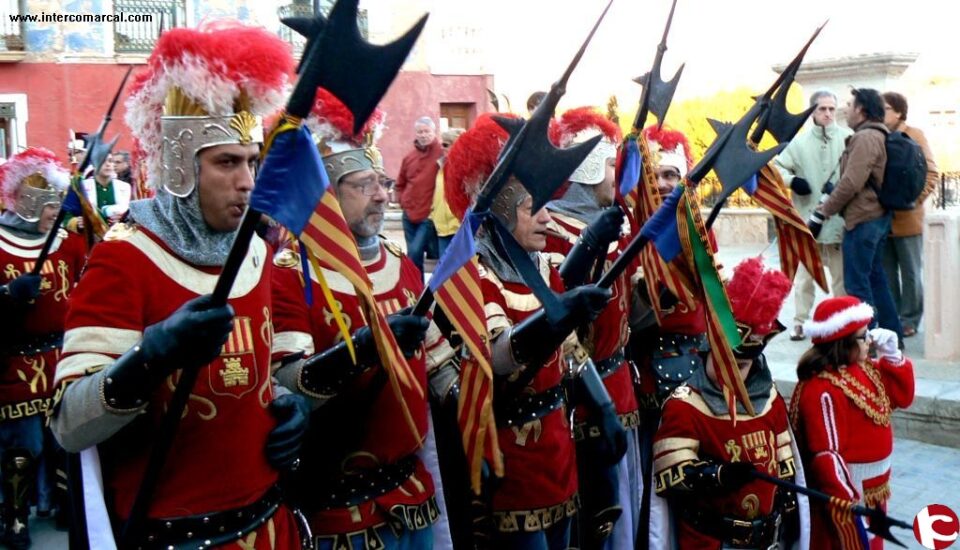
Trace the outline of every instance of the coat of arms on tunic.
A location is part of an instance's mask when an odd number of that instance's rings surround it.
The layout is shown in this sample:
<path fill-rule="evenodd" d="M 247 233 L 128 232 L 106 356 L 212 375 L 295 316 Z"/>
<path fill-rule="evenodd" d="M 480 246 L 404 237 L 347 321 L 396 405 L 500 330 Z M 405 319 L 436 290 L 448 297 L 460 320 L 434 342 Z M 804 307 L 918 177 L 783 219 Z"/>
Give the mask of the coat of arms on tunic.
<path fill-rule="evenodd" d="M 257 366 L 251 318 L 247 317 L 236 317 L 234 328 L 222 350 L 218 361 L 214 361 L 208 370 L 210 388 L 215 395 L 228 396 L 239 398 L 259 386 L 259 371 Z"/>

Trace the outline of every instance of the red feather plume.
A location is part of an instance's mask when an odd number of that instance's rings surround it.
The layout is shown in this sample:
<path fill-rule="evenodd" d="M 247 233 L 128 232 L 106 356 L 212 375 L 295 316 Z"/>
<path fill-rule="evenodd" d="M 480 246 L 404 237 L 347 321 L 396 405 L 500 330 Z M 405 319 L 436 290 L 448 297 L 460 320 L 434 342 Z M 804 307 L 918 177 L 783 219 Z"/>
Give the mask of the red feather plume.
<path fill-rule="evenodd" d="M 461 135 L 454 143 L 447 155 L 444 165 L 444 193 L 451 210 L 461 220 L 470 206 L 479 188 L 495 167 L 502 147 L 509 138 L 509 134 L 493 119 L 491 114 L 484 114 L 479 117 L 471 128 Z M 514 117 L 516 115 L 496 114 L 501 117 Z"/>
<path fill-rule="evenodd" d="M 662 150 L 674 151 L 678 144 L 682 144 L 687 161 L 687 169 L 690 170 L 693 166 L 693 159 L 690 146 L 686 137 L 682 132 L 672 129 L 666 127 L 660 128 L 654 125 L 648 127 L 643 130 L 643 136 L 650 142 L 657 142 L 660 146 Z"/>
<path fill-rule="evenodd" d="M 761 257 L 755 257 L 743 261 L 734 268 L 733 278 L 725 285 L 735 319 L 751 327 L 754 334 L 765 335 L 773 329 L 784 302 L 792 287 L 791 281 L 781 272 L 775 269 L 765 269 Z"/>

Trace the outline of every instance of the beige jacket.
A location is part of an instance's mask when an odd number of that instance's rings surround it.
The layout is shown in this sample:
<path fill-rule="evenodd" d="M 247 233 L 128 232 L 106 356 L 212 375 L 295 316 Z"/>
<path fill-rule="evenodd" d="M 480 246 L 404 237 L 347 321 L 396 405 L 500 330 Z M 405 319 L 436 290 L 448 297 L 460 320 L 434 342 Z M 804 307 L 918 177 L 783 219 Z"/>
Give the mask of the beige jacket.
<path fill-rule="evenodd" d="M 850 230 L 862 223 L 880 218 L 886 213 L 880 204 L 876 192 L 866 182 L 872 177 L 878 186 L 882 186 L 886 159 L 885 139 L 889 131 L 881 122 L 866 121 L 857 127 L 854 134 L 848 138 L 846 147 L 841 158 L 841 177 L 834 191 L 819 209 L 826 217 L 839 213 L 843 216 L 845 229 Z"/>
<path fill-rule="evenodd" d="M 927 162 L 927 172 L 925 186 L 917 201 L 917 205 L 914 209 L 906 211 L 895 211 L 894 213 L 891 231 L 891 236 L 898 237 L 916 236 L 922 234 L 923 229 L 924 209 L 923 202 L 933 191 L 939 181 L 939 172 L 927 140 L 923 132 L 917 128 L 911 127 L 902 122 L 894 130 L 904 132 L 920 146 Z"/>

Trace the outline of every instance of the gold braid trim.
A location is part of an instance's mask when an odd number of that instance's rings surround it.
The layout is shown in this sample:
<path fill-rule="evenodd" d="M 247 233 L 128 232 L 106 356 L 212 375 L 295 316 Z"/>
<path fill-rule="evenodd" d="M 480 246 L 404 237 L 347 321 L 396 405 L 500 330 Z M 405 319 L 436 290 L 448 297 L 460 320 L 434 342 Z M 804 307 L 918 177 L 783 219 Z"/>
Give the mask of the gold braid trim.
<path fill-rule="evenodd" d="M 864 489 L 863 496 L 864 502 L 869 508 L 878 507 L 889 499 L 892 493 L 888 482 L 885 482 L 878 486 Z"/>
<path fill-rule="evenodd" d="M 526 532 L 535 532 L 544 531 L 554 524 L 566 518 L 573 517 L 579 508 L 579 494 L 574 494 L 570 499 L 554 506 L 530 510 L 504 511 L 495 511 L 494 515 L 497 531 L 503 533 Z"/>
<path fill-rule="evenodd" d="M 891 408 L 890 403 L 878 371 L 868 364 L 863 364 L 863 370 L 875 388 L 876 393 L 865 386 L 844 368 L 838 369 L 839 377 L 831 372 L 823 371 L 818 376 L 827 380 L 839 389 L 876 424 L 883 427 L 888 427 L 890 423 Z"/>

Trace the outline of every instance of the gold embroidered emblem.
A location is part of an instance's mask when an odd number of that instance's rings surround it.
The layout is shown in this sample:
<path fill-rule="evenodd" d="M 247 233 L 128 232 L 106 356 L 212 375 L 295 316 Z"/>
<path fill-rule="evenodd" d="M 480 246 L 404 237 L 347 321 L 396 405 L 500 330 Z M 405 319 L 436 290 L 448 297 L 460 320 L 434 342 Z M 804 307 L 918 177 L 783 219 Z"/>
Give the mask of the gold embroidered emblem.
<path fill-rule="evenodd" d="M 725 449 L 729 456 L 731 462 L 740 462 L 741 458 L 742 448 L 738 445 L 734 439 L 729 439 L 725 445 Z"/>
<path fill-rule="evenodd" d="M 336 327 L 335 317 L 329 308 L 323 308 L 322 312 L 325 324 L 331 327 Z M 351 330 L 352 324 L 352 318 L 348 315 L 344 313 L 342 316 L 348 334 Z M 343 338 L 339 330 L 338 330 L 334 340 L 335 344 L 340 342 Z M 343 313 L 343 304 L 338 300 L 334 300 L 339 310 Z"/>
<path fill-rule="evenodd" d="M 5 268 L 4 273 L 7 279 L 13 279 L 20 276 L 21 272 L 17 270 L 13 264 L 7 264 Z"/>
<path fill-rule="evenodd" d="M 45 277 L 41 279 L 39 288 L 41 292 L 42 291 L 50 290 L 53 286 L 51 281 Z"/>
<path fill-rule="evenodd" d="M 233 331 L 228 338 L 222 349 L 218 364 L 216 360 L 208 369 L 210 387 L 214 394 L 238 398 L 258 388 L 260 377 L 257 365 L 255 344 L 251 317 L 236 317 Z"/>
<path fill-rule="evenodd" d="M 36 394 L 47 390 L 48 383 L 46 374 L 44 371 L 45 361 L 42 356 L 37 359 L 33 359 L 23 358 L 33 372 L 33 376 L 28 379 L 27 374 L 22 370 L 17 370 L 18 377 L 29 385 L 31 394 Z"/>
<path fill-rule="evenodd" d="M 57 271 L 60 281 L 60 287 L 56 292 L 54 296 L 56 301 L 66 300 L 71 286 L 71 282 L 69 274 L 69 267 L 66 261 L 62 260 L 58 260 Z"/>
<path fill-rule="evenodd" d="M 533 441 L 538 442 L 542 434 L 542 423 L 540 419 L 536 419 L 526 423 L 521 427 L 514 426 L 511 428 L 516 437 L 516 444 L 521 447 L 525 446 L 532 430 L 534 438 Z"/>
<path fill-rule="evenodd" d="M 258 125 L 258 121 L 252 114 L 247 111 L 240 111 L 233 116 L 230 121 L 229 126 L 237 132 L 240 144 L 247 144 L 253 141 L 252 132 Z"/>
<path fill-rule="evenodd" d="M 243 367 L 239 358 L 235 357 L 228 357 L 223 360 L 224 366 L 219 373 L 223 381 L 224 387 L 246 386 L 249 385 L 249 369 Z"/>
<path fill-rule="evenodd" d="M 776 439 L 772 431 L 760 430 L 746 434 L 741 437 L 741 442 L 748 452 L 748 459 L 751 454 L 753 462 L 764 462 L 771 458 L 771 451 L 774 447 L 770 444 L 771 438 Z"/>

